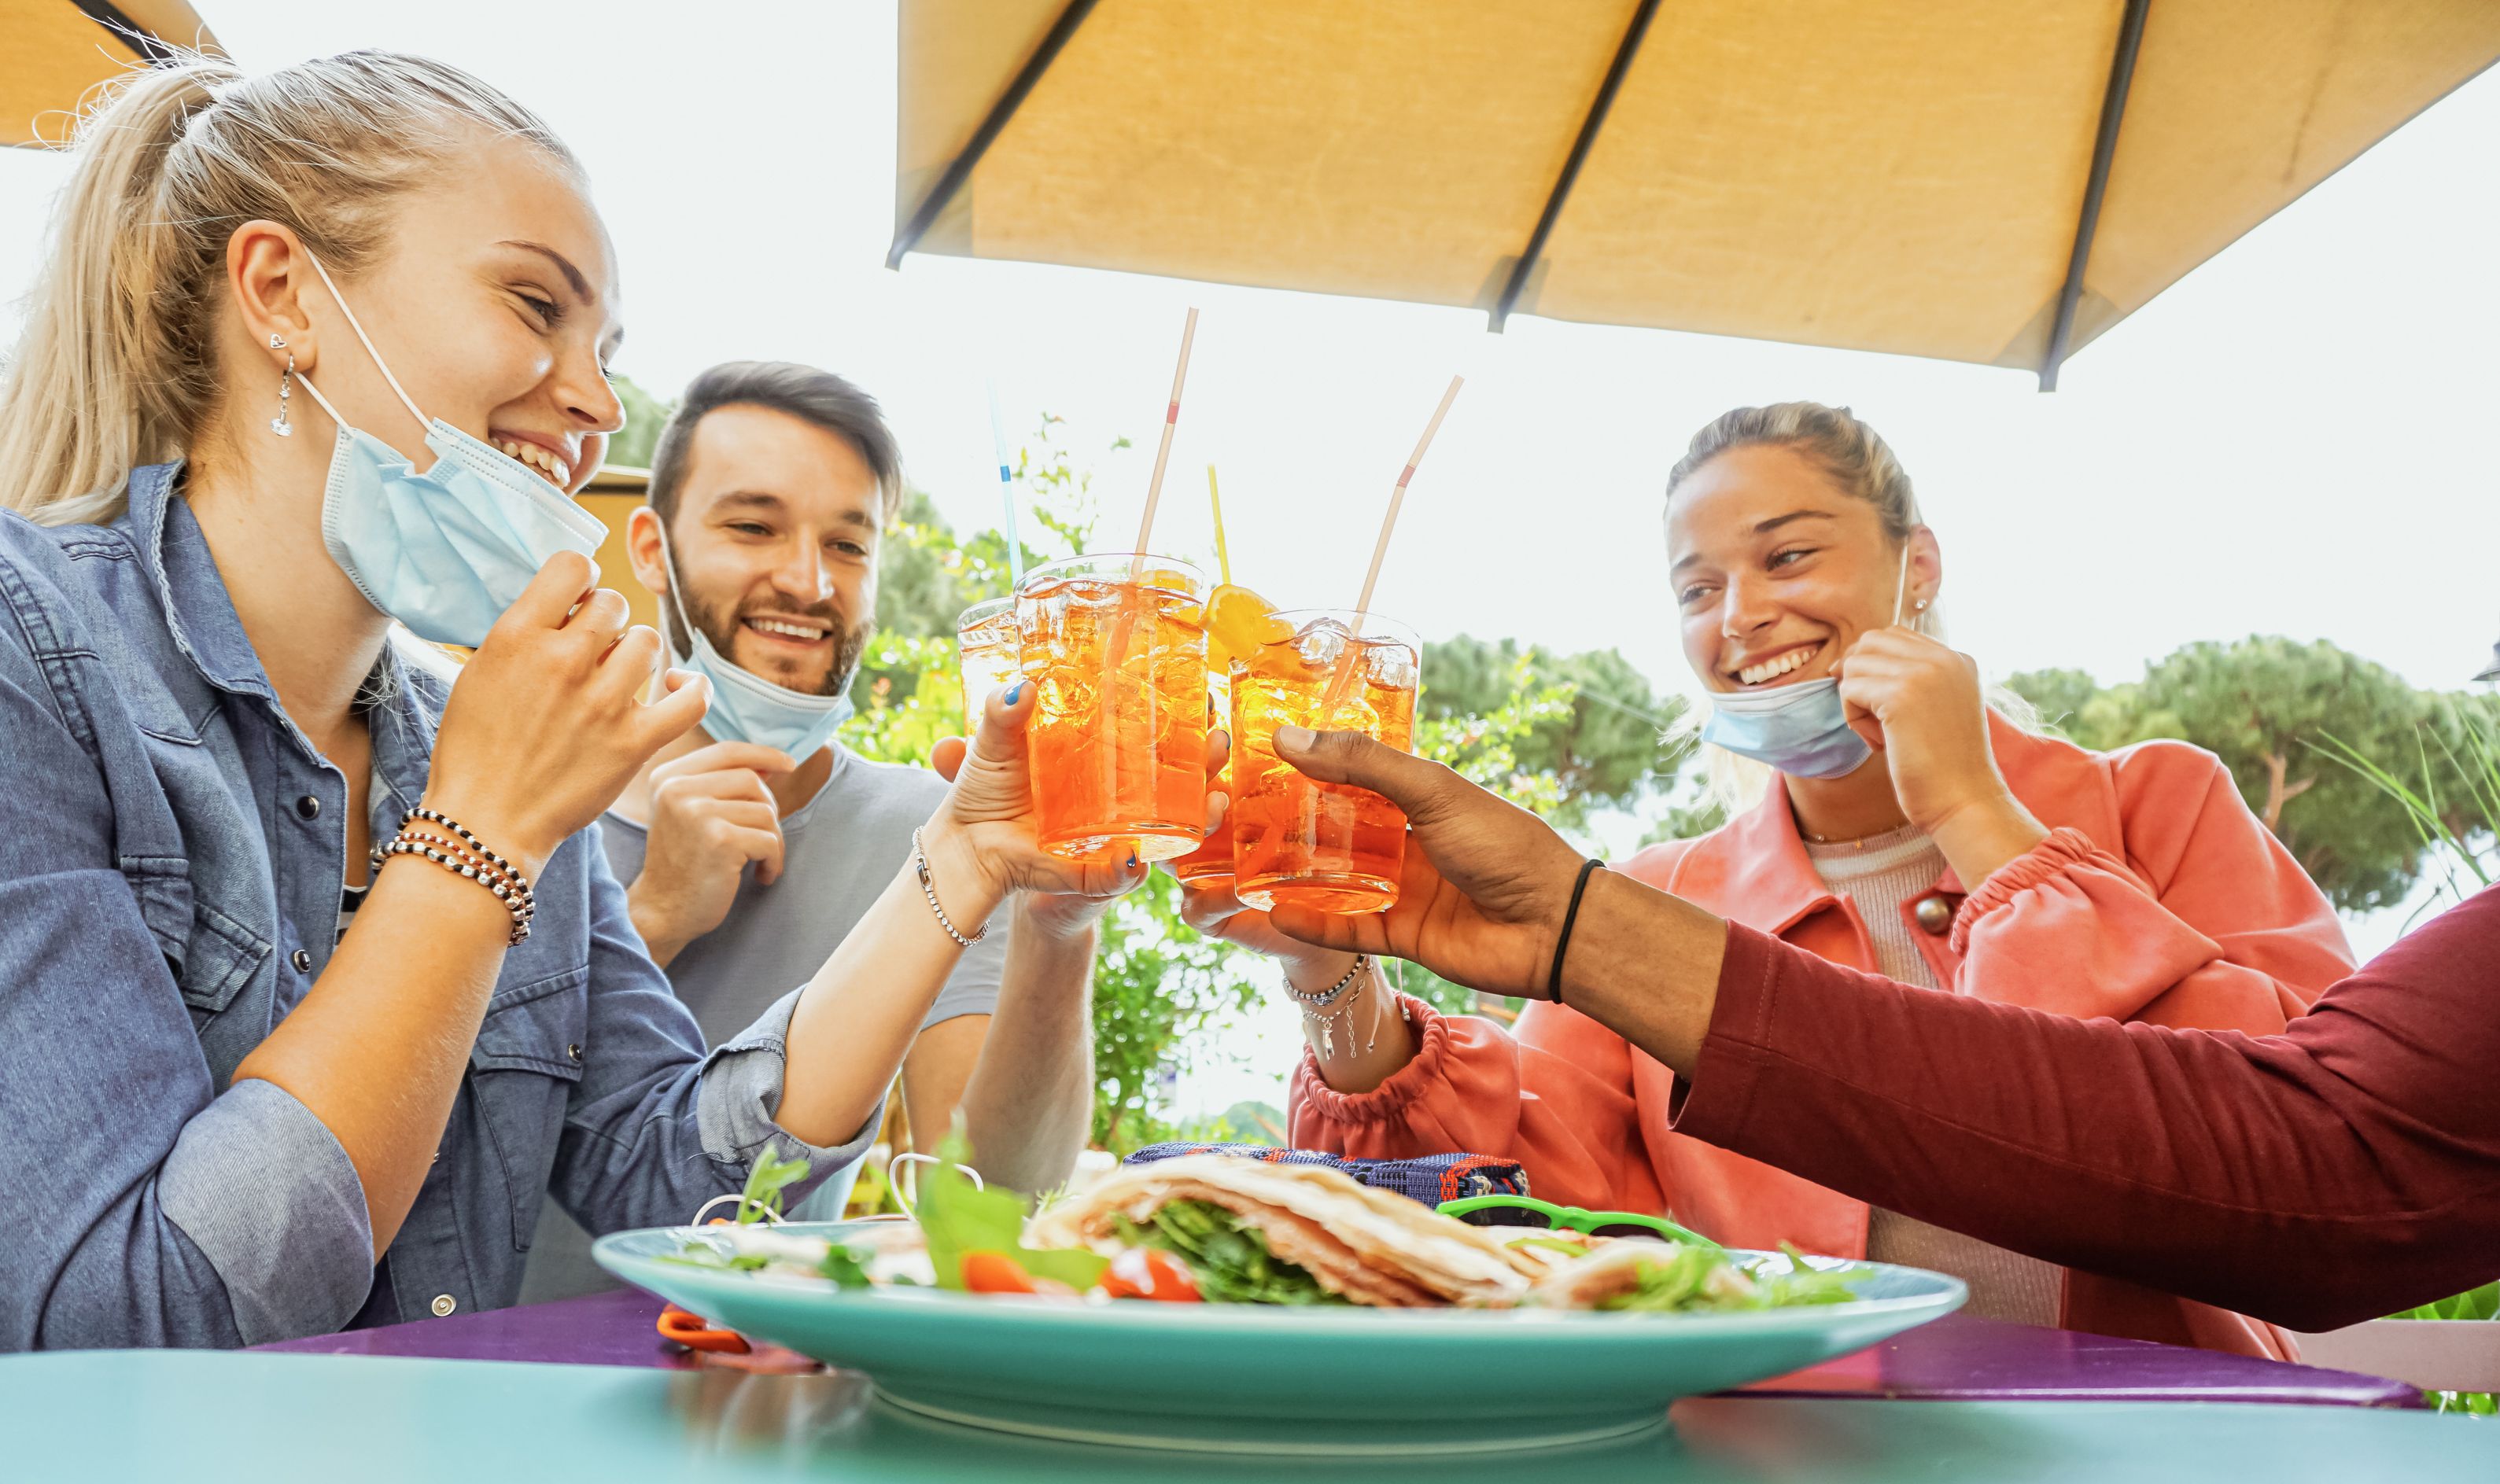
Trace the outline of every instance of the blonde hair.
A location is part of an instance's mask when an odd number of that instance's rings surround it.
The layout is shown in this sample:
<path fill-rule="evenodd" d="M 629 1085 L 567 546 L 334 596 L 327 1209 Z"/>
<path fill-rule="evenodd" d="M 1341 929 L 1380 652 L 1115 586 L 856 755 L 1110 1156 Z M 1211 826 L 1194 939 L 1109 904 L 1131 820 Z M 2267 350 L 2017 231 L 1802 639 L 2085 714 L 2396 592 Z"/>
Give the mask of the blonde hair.
<path fill-rule="evenodd" d="M 1668 475 L 1665 496 L 1669 504 L 1680 485 L 1719 455 L 1745 446 L 1791 447 L 1819 465 L 1844 494 L 1874 506 L 1887 538 L 1898 546 L 1924 526 L 1911 479 L 1884 438 L 1850 410 L 1808 401 L 1730 409 L 1700 430 Z M 1767 766 L 1714 746 L 1706 749 L 1705 770 L 1709 792 L 1730 819 L 1760 802 L 1774 774 Z M 1988 703 L 2028 730 L 2037 726 L 2037 713 L 2026 700 L 2000 686 L 1990 686 Z M 1907 627 L 1941 641 L 1946 636 L 1941 609 L 1933 602 L 1907 617 Z M 1688 745 L 1696 738 L 1707 712 L 1696 706 L 1686 713 L 1686 724 L 1672 739 Z"/>
<path fill-rule="evenodd" d="M 181 456 L 201 437 L 219 406 L 214 335 L 225 298 L 218 290 L 230 235 L 247 220 L 267 219 L 290 225 L 339 276 L 367 266 L 388 232 L 392 198 L 438 176 L 477 133 L 527 139 L 576 177 L 579 163 L 541 120 L 495 89 L 452 67 L 423 58 L 367 49 L 247 77 L 223 58 L 188 51 L 109 82 L 76 126 L 74 170 L 56 208 L 45 262 L 16 352 L 0 370 L 0 506 L 47 525 L 107 521 L 119 514 L 133 468 Z"/>

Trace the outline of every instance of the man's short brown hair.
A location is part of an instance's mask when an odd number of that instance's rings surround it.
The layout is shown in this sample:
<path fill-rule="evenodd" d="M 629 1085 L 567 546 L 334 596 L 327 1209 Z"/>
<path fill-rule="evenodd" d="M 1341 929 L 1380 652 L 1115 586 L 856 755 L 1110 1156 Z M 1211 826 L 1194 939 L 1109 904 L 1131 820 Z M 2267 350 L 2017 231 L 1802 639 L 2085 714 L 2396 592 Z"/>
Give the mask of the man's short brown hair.
<path fill-rule="evenodd" d="M 646 501 L 667 527 L 674 530 L 674 517 L 690 463 L 695 428 L 707 414 L 730 405 L 755 405 L 783 413 L 843 438 L 860 456 L 877 480 L 879 523 L 891 524 L 905 496 L 898 444 L 876 400 L 840 375 L 799 363 L 742 361 L 719 364 L 697 375 L 657 437 Z"/>

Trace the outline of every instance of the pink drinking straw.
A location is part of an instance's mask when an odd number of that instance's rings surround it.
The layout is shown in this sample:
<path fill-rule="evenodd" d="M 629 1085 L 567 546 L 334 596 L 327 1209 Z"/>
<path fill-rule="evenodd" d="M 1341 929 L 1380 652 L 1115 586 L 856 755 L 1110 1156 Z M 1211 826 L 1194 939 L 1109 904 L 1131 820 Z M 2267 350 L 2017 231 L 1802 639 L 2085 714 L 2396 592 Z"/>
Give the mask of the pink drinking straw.
<path fill-rule="evenodd" d="M 1130 581 L 1134 584 L 1140 579 L 1177 420 L 1199 310 L 1193 306 L 1187 311 L 1183 336 L 1160 442 L 1135 545 Z"/>
<path fill-rule="evenodd" d="M 1463 377 L 1455 374 L 1396 483 L 1356 608 L 1354 634 L 1358 638 L 1375 592 L 1376 584 L 1408 484 L 1463 385 Z M 1352 670 L 1355 650 L 1350 644 L 1344 653 L 1323 699 L 1323 711 L 1332 711 L 1340 700 Z"/>

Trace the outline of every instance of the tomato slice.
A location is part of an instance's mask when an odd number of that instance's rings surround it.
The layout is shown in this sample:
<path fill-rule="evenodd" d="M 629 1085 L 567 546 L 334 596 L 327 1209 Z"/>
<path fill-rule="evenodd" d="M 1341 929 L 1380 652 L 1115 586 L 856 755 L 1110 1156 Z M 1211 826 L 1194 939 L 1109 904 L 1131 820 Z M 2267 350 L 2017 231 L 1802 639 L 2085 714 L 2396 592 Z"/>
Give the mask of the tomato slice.
<path fill-rule="evenodd" d="M 960 1272 L 966 1291 L 976 1293 L 1032 1295 L 1037 1292 L 1036 1280 L 1008 1254 L 994 1250 L 972 1250 L 965 1253 L 961 1260 Z"/>
<path fill-rule="evenodd" d="M 1131 1247 L 1113 1258 L 1100 1285 L 1108 1296 L 1164 1302 L 1203 1303 L 1192 1273 L 1180 1259 L 1159 1247 Z"/>

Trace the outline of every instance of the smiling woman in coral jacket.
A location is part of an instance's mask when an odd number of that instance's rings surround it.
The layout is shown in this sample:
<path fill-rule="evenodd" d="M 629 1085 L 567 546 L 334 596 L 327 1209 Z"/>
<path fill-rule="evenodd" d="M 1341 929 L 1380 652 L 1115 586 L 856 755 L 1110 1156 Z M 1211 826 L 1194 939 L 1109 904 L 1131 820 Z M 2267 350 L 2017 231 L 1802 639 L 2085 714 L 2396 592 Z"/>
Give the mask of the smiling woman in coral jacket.
<path fill-rule="evenodd" d="M 1715 704 L 1704 734 L 1723 784 L 1751 767 L 1760 799 L 1707 835 L 1643 851 L 1625 873 L 1836 962 L 1932 989 L 2070 1015 L 2275 1033 L 2353 964 L 2328 902 L 2249 809 L 2218 758 L 2187 744 L 2159 740 L 2102 755 L 2030 733 L 1986 703 L 1975 663 L 1933 636 L 1942 552 L 1918 516 L 1908 476 L 1875 431 L 1843 410 L 1803 403 L 1732 410 L 1699 433 L 1667 484 L 1667 556 L 1685 653 Z M 1721 1241 L 1752 1247 L 1790 1240 L 1810 1250 L 1935 1268 L 1965 1278 L 1980 1315 L 2258 1354 L 2289 1355 L 2286 1337 L 2247 1317 L 2034 1260 L 1865 1204 L 1671 1131 L 1674 1075 L 1596 1022 L 1558 1004 L 1530 1004 L 1513 1029 L 1395 999 L 1368 964 L 1287 939 L 1227 896 L 1192 893 L 1194 919 L 1282 957 L 1294 989 L 1321 993 L 1348 977 L 1369 1007 L 1330 1010 L 1362 1033 L 1322 1037 L 1317 1021 L 1293 1087 L 1293 1142 L 1359 1156 L 1397 1156 L 1458 1148 L 1520 1158 L 1540 1197 L 1591 1207 L 1666 1210 Z"/>

